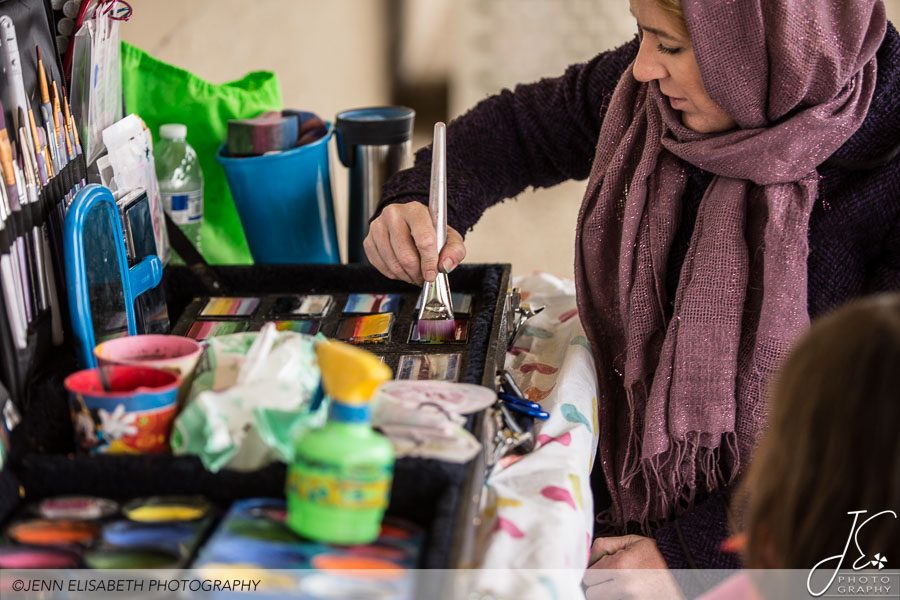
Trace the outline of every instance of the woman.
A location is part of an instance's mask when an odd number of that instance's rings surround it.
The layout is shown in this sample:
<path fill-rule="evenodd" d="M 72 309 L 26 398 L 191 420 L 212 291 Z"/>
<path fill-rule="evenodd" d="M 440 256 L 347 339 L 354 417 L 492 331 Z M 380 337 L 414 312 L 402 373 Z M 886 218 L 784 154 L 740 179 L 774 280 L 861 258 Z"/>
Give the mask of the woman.
<path fill-rule="evenodd" d="M 810 584 L 812 593 L 821 593 L 836 570 L 847 572 L 859 567 L 895 569 L 900 562 L 900 472 L 900 437 L 896 431 L 900 418 L 900 368 L 900 294 L 887 294 L 854 302 L 817 321 L 791 353 L 773 388 L 771 419 L 741 486 L 735 511 L 744 523 L 746 541 L 745 564 L 750 569 L 800 569 L 805 573 L 815 568 L 817 576 Z M 737 577 L 710 594 L 709 598 L 754 598 L 754 586 L 748 577 Z M 767 589 L 782 582 L 770 576 L 757 582 L 763 597 L 800 597 L 804 580 L 794 589 Z M 859 548 L 847 542 L 855 532 Z M 840 591 L 836 582 L 832 594 Z"/>
<path fill-rule="evenodd" d="M 397 174 L 385 187 L 381 214 L 374 219 L 365 245 L 370 261 L 386 275 L 413 282 L 432 279 L 438 267 L 450 271 L 465 257 L 460 232 L 472 227 L 485 208 L 526 188 L 590 177 L 576 232 L 576 284 L 580 315 L 595 356 L 600 394 L 600 443 L 594 478 L 599 533 L 653 535 L 602 538 L 594 544 L 599 566 L 723 567 L 736 564 L 718 549 L 726 533 L 726 500 L 761 432 L 766 415 L 761 390 L 809 319 L 857 295 L 900 287 L 900 36 L 886 21 L 882 1 L 698 0 L 631 0 L 639 30 L 638 40 L 569 69 L 564 76 L 499 93 L 450 125 L 448 133 L 449 242 L 439 258 L 433 254 L 434 235 L 426 209 L 430 150 L 418 152 L 415 168 Z"/>

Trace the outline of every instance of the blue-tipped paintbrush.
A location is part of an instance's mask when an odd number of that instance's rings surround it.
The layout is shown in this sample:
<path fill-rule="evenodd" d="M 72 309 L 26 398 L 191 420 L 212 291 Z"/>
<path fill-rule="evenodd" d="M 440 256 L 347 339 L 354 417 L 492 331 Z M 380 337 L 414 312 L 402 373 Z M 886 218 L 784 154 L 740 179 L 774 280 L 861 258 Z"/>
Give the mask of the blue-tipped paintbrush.
<path fill-rule="evenodd" d="M 439 272 L 434 282 L 425 281 L 420 300 L 420 308 L 416 327 L 419 339 L 436 341 L 452 339 L 455 327 L 455 322 L 449 283 L 446 273 Z M 429 208 L 436 233 L 436 247 L 438 259 L 445 245 L 447 237 L 447 185 L 446 162 L 446 125 L 440 122 L 435 125 L 432 152 L 432 163 Z"/>

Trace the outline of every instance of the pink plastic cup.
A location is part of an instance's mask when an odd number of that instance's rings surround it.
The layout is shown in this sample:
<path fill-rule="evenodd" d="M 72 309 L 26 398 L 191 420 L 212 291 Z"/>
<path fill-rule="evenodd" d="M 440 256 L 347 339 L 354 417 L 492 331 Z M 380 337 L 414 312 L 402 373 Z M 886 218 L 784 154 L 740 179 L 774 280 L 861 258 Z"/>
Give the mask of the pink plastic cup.
<path fill-rule="evenodd" d="M 195 340 L 186 337 L 167 335 L 138 335 L 114 339 L 97 345 L 94 351 L 100 369 L 114 365 L 137 366 L 159 369 L 177 375 L 182 381 L 177 402 L 179 406 L 183 405 L 192 382 L 195 369 L 203 352 L 203 346 Z"/>

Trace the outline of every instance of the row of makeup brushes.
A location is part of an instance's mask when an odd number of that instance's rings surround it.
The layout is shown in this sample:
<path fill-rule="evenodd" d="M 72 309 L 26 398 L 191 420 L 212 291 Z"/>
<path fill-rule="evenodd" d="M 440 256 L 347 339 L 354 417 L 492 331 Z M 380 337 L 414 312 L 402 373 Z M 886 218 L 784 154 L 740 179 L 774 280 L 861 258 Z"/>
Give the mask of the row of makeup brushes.
<path fill-rule="evenodd" d="M 42 190 L 74 160 L 83 154 L 79 137 L 64 89 L 61 96 L 56 81 L 48 78 L 39 48 L 37 48 L 37 90 L 40 96 L 40 122 L 30 106 L 18 106 L 11 112 L 15 123 L 7 124 L 4 107 L 0 101 L 0 171 L 4 185 L 0 186 L 0 237 L 5 230 L 9 252 L 0 255 L 0 278 L 7 319 L 17 349 L 26 349 L 29 329 L 41 311 L 50 310 L 54 345 L 61 343 L 63 338 L 58 290 L 51 261 L 51 246 L 60 260 L 62 226 L 65 210 L 74 195 L 86 183 L 83 179 L 64 192 L 66 201 L 56 204 L 56 212 L 44 223 L 33 222 L 29 217 L 33 212 L 31 206 L 39 203 Z M 23 87 L 22 80 L 4 81 L 7 85 Z M 21 73 L 11 75 L 21 78 Z M 15 219 L 17 211 L 22 215 Z M 10 134 L 7 125 L 12 125 Z"/>

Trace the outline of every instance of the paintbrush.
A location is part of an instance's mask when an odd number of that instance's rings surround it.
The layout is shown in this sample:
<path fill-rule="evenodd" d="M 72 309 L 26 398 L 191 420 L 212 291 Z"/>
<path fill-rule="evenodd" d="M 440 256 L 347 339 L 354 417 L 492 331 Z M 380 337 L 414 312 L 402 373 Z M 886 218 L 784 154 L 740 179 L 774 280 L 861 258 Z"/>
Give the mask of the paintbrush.
<path fill-rule="evenodd" d="M 11 214 L 20 210 L 22 203 L 17 182 L 17 172 L 13 161 L 11 145 L 6 127 L 3 104 L 0 102 L 0 170 L 5 188 Z M 22 232 L 13 227 L 10 235 L 15 241 L 10 248 L 14 266 L 14 270 L 21 285 L 22 294 L 27 324 L 32 321 L 32 298 L 30 290 L 29 275 Z"/>
<path fill-rule="evenodd" d="M 59 172 L 63 166 L 58 153 L 58 147 L 56 138 L 54 134 L 53 121 L 53 111 L 51 103 L 45 70 L 41 55 L 40 48 L 36 47 L 37 60 L 38 82 L 41 104 L 41 113 L 44 123 L 44 127 L 47 133 L 47 148 L 51 157 L 54 172 Z"/>
<path fill-rule="evenodd" d="M 25 185 L 27 202 L 30 206 L 39 202 L 40 176 L 36 158 L 32 149 L 32 143 L 29 137 L 28 122 L 23 109 L 19 106 L 18 111 L 19 126 L 18 131 L 18 145 Z M 50 307 L 43 249 L 41 225 L 37 223 L 32 223 L 31 231 L 26 231 L 31 277 L 34 287 L 36 299 L 36 304 L 42 311 Z"/>
<path fill-rule="evenodd" d="M 439 271 L 434 282 L 425 281 L 420 298 L 420 308 L 416 327 L 419 339 L 441 341 L 451 338 L 455 328 L 454 314 L 448 278 L 446 274 Z M 429 209 L 436 232 L 436 249 L 438 259 L 446 243 L 447 235 L 447 187 L 446 164 L 446 125 L 439 121 L 434 128 L 434 137 L 432 149 L 432 163 L 429 199 Z"/>
<path fill-rule="evenodd" d="M 69 147 L 70 156 L 74 158 L 78 153 L 74 135 L 75 125 L 74 119 L 71 113 L 67 97 L 67 92 L 65 87 L 63 84 L 62 87 L 63 116 L 66 134 L 67 147 Z"/>
<path fill-rule="evenodd" d="M 55 135 L 57 139 L 58 151 L 62 159 L 61 167 L 67 166 L 70 158 L 66 153 L 66 146 L 61 137 L 65 135 L 62 129 L 62 117 L 61 106 L 56 81 L 52 81 L 52 111 Z"/>
<path fill-rule="evenodd" d="M 30 126 L 34 148 L 34 154 L 37 164 L 41 187 L 47 185 L 49 178 L 48 166 L 45 157 L 40 136 L 37 128 L 34 116 L 33 111 L 30 107 L 28 113 L 28 122 Z"/>
<path fill-rule="evenodd" d="M 26 329 L 26 316 L 24 310 L 20 287 L 13 267 L 14 262 L 10 254 L 0 253 L 0 286 L 5 300 L 7 320 L 10 326 L 15 343 L 16 348 L 20 350 L 27 348 Z M 5 230 L 8 216 L 5 186 L 0 185 L 0 233 Z"/>

